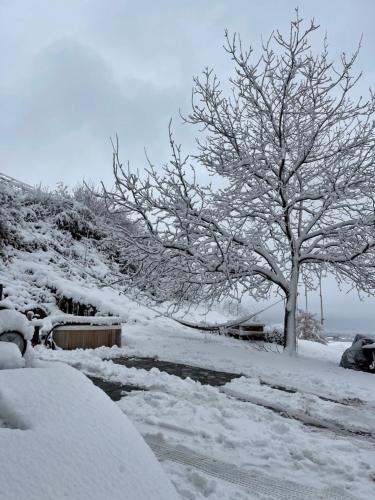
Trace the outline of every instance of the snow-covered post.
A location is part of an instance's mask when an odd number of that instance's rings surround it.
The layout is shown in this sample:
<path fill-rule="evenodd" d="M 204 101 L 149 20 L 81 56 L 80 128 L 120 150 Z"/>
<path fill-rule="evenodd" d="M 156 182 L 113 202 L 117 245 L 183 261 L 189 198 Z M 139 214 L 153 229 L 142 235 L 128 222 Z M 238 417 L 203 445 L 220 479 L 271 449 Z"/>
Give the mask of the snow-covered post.
<path fill-rule="evenodd" d="M 312 21 L 305 29 L 297 13 L 286 36 L 276 30 L 262 47 L 260 56 L 255 58 L 251 47 L 245 50 L 239 36 L 226 34 L 226 50 L 234 64 L 234 74 L 230 80 L 231 93 L 227 96 L 213 70 L 206 68 L 201 77 L 194 79 L 191 113 L 183 119 L 188 124 L 197 125 L 201 133 L 194 156 L 184 156 L 169 129 L 171 160 L 160 169 L 148 161 L 147 174 L 143 176 L 124 167 L 120 161 L 118 141 L 114 141 L 113 162 L 115 189 L 103 192 L 111 211 L 131 213 L 138 230 L 132 233 L 124 229 L 122 234 L 129 247 L 130 261 L 136 263 L 128 281 L 159 298 L 177 301 L 218 299 L 233 294 L 249 294 L 258 300 L 266 298 L 276 291 L 286 298 L 284 330 L 286 352 L 296 352 L 296 316 L 298 277 L 301 273 L 309 286 L 318 286 L 319 273 L 323 267 L 339 281 L 347 280 L 360 290 L 374 294 L 375 286 L 375 99 L 373 94 L 359 100 L 353 97 L 351 92 L 360 77 L 352 73 L 358 50 L 350 58 L 343 53 L 338 64 L 330 61 L 326 37 L 319 54 L 312 53 L 309 36 L 319 28 Z M 204 186 L 197 182 L 196 170 L 202 170 L 221 182 Z"/>

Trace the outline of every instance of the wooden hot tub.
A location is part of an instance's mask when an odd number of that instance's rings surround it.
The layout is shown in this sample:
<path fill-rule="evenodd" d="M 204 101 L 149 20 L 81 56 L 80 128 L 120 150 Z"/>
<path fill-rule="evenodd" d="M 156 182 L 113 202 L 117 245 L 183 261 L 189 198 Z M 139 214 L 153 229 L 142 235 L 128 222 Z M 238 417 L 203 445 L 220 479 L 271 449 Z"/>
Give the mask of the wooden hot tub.
<path fill-rule="evenodd" d="M 53 339 L 57 346 L 65 350 L 70 350 L 78 348 L 95 348 L 103 346 L 111 347 L 115 345 L 121 347 L 121 325 L 61 325 L 53 329 Z"/>

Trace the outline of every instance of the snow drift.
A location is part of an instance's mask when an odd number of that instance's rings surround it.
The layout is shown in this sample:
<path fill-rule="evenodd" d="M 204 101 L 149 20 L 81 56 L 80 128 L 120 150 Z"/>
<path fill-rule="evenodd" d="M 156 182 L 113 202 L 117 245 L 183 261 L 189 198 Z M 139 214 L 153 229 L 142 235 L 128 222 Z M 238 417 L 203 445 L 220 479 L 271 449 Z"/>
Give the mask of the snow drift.
<path fill-rule="evenodd" d="M 129 420 L 109 398 L 83 375 L 71 367 L 56 363 L 39 368 L 0 371 L 0 469 L 1 473 L 0 500 L 59 500 L 64 498 L 86 500 L 178 500 L 178 496 L 169 480 L 149 448 Z"/>

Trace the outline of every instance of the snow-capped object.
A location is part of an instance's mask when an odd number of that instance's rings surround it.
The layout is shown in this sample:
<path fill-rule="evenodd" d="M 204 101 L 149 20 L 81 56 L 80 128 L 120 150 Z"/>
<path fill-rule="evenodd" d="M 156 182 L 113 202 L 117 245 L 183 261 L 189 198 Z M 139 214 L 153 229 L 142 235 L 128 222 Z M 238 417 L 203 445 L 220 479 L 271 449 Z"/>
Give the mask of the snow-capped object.
<path fill-rule="evenodd" d="M 5 332 L 18 332 L 22 334 L 26 340 L 32 339 L 33 333 L 33 327 L 24 315 L 14 310 L 3 309 L 5 310 L 0 310 L 0 335 Z"/>
<path fill-rule="evenodd" d="M 0 310 L 7 309 L 13 310 L 14 309 L 13 304 L 9 301 L 10 300 L 4 299 L 0 301 Z"/>
<path fill-rule="evenodd" d="M 121 324 L 121 317 L 117 316 L 79 316 L 68 314 L 61 314 L 57 315 L 52 315 L 48 317 L 48 321 L 52 324 L 65 323 L 65 324 L 70 323 L 80 324 L 101 325 L 107 326 L 110 325 L 116 325 Z"/>
<path fill-rule="evenodd" d="M 9 342 L 0 342 L 0 370 L 6 369 L 19 368 L 23 368 L 25 365 L 25 360 L 22 356 L 20 351 L 18 347 L 15 343 Z"/>
<path fill-rule="evenodd" d="M 46 367 L 18 370 L 0 370 L 0 420 L 5 424 L 0 429 L 0 461 L 1 479 L 0 500 L 36 500 L 66 499 L 93 500 L 179 500 L 179 497 L 163 469 L 132 423 L 108 397 L 81 373 L 71 367 L 58 363 L 48 363 Z"/>

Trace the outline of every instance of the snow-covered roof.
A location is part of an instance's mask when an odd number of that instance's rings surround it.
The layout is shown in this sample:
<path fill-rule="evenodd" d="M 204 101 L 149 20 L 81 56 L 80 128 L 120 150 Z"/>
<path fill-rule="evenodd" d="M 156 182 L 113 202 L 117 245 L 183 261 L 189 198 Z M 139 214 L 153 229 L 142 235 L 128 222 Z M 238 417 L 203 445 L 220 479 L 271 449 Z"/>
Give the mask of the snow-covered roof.
<path fill-rule="evenodd" d="M 64 498 L 82 500 L 178 500 L 179 496 L 153 454 L 133 425 L 117 406 L 99 389 L 81 373 L 71 367 L 57 363 L 50 363 L 45 367 L 15 370 L 0 370 L 0 469 L 1 473 L 0 500 L 47 500 Z"/>

